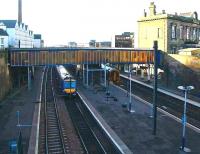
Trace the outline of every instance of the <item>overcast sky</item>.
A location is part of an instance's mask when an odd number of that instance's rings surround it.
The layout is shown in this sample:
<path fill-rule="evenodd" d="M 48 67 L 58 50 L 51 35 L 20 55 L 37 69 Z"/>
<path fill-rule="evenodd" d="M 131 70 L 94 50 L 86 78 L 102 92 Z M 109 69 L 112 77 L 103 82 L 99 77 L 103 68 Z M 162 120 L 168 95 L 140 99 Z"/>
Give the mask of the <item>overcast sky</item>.
<path fill-rule="evenodd" d="M 141 0 L 137 1 L 131 0 L 22 0 L 23 14 L 23 22 L 28 25 L 30 29 L 34 31 L 34 33 L 41 33 L 46 45 L 59 45 L 66 44 L 70 41 L 75 41 L 79 43 L 88 43 L 92 39 L 99 41 L 111 41 L 112 36 L 115 34 L 119 34 L 125 31 L 130 31 L 137 32 L 137 21 L 139 17 L 143 15 L 144 8 L 148 14 L 148 10 L 149 5 L 152 0 Z M 200 0 L 154 0 L 157 8 L 157 12 L 161 12 L 164 8 L 167 13 L 182 12 L 190 12 L 197 11 L 200 16 Z M 0 0 L 0 19 L 17 19 L 17 6 L 18 0 Z"/>

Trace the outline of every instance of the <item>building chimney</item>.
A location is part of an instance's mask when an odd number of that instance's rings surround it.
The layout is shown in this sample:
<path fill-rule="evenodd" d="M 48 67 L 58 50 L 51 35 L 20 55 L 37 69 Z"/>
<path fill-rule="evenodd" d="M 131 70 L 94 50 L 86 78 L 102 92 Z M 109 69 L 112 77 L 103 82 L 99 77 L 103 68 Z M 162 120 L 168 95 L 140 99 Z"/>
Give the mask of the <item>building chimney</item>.
<path fill-rule="evenodd" d="M 162 10 L 162 14 L 166 14 L 165 10 Z"/>
<path fill-rule="evenodd" d="M 18 22 L 22 23 L 22 0 L 18 0 Z"/>
<path fill-rule="evenodd" d="M 145 8 L 144 11 L 144 17 L 148 16 L 147 15 Z"/>
<path fill-rule="evenodd" d="M 155 7 L 154 2 L 151 2 L 150 5 L 149 9 L 150 11 L 150 16 L 156 15 L 156 5 Z"/>

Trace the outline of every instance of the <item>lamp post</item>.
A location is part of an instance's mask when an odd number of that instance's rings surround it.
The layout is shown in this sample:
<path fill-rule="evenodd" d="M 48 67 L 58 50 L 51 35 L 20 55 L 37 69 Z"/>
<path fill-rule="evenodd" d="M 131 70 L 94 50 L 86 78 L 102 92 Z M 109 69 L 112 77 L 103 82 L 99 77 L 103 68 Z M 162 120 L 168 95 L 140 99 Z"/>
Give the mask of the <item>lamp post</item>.
<path fill-rule="evenodd" d="M 131 69 L 129 73 L 129 78 L 130 82 L 129 87 L 130 85 L 129 90 L 130 90 L 129 93 L 129 101 L 128 110 L 130 113 L 134 113 L 136 111 L 132 109 L 132 99 L 131 101 L 132 98 L 131 93 L 132 89 L 131 80 L 131 74 L 134 69 Z"/>
<path fill-rule="evenodd" d="M 106 80 L 107 82 L 106 77 L 106 73 L 107 75 L 106 70 L 107 70 L 106 67 L 109 66 L 109 63 L 106 63 L 104 66 L 104 79 L 105 77 L 104 84 L 104 85 L 107 90 L 107 87 Z"/>
<path fill-rule="evenodd" d="M 24 64 L 27 65 L 27 70 L 28 84 L 28 89 L 30 92 L 31 88 L 31 75 L 30 68 L 28 67 L 30 67 L 29 63 L 29 59 L 28 60 L 24 60 Z M 29 56 L 27 57 L 29 58 Z"/>
<path fill-rule="evenodd" d="M 180 148 L 182 151 L 187 152 L 191 152 L 191 151 L 190 149 L 185 147 L 185 137 L 186 123 L 187 122 L 186 115 L 187 100 L 187 92 L 195 88 L 192 86 L 178 86 L 178 89 L 182 90 L 184 93 L 184 110 L 182 120 L 183 129 L 182 134 L 182 144 Z"/>
<path fill-rule="evenodd" d="M 106 94 L 109 96 L 110 95 L 109 88 L 109 83 L 110 81 L 109 77 L 110 73 L 110 69 L 106 70 L 108 71 L 107 76 L 107 84 L 106 88 L 107 86 L 107 90 Z"/>
<path fill-rule="evenodd" d="M 31 88 L 31 76 L 30 72 L 31 74 L 30 69 L 28 65 L 28 71 L 27 69 L 28 73 L 28 89 L 30 92 Z"/>

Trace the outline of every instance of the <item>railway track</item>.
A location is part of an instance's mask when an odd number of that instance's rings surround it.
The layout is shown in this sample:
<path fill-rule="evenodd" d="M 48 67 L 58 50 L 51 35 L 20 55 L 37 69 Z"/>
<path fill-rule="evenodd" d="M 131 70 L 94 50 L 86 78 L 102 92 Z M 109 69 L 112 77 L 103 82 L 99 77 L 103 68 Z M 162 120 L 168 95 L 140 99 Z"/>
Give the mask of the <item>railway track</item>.
<path fill-rule="evenodd" d="M 162 109 L 180 118 L 181 118 L 183 111 L 183 105 L 184 105 L 183 101 L 168 95 L 161 92 L 158 92 L 158 101 L 157 106 Z M 154 102 L 153 101 L 153 90 L 149 87 L 142 85 L 133 81 L 132 82 L 132 93 L 135 95 L 140 97 L 146 101 L 150 103 Z M 187 110 L 188 122 L 198 128 L 200 128 L 200 108 L 191 104 L 188 103 L 187 106 Z M 122 82 L 120 85 L 116 85 L 124 89 L 129 91 L 128 85 L 130 81 L 122 76 L 120 78 Z"/>
<path fill-rule="evenodd" d="M 62 125 L 61 125 L 56 104 L 55 101 L 56 101 L 55 98 L 54 90 L 52 84 L 52 69 L 48 69 L 44 71 L 46 72 L 45 73 L 43 85 L 42 98 L 41 114 L 40 123 L 40 128 L 39 153 L 47 153 L 45 154 L 51 153 L 55 153 L 60 154 L 58 153 L 65 154 L 66 152 L 66 147 L 64 143 L 63 130 Z"/>
<path fill-rule="evenodd" d="M 77 98 L 70 99 L 66 99 L 66 105 L 73 122 L 74 125 L 79 136 L 81 141 L 84 148 L 85 153 L 89 153 L 93 154 L 93 153 L 97 154 L 108 153 L 115 153 L 115 154 L 119 153 L 119 152 L 112 143 L 107 136 L 100 127 L 94 119 L 91 114 L 87 109 L 85 105 L 84 105 L 79 97 L 75 97 Z"/>
<path fill-rule="evenodd" d="M 53 85 L 52 78 L 56 77 L 55 72 L 52 76 L 52 68 L 50 68 L 45 70 L 44 81 L 43 79 L 42 101 L 40 115 L 41 115 L 40 119 L 39 138 L 39 154 L 46 153 L 44 154 L 53 153 L 63 153 L 61 154 L 70 153 L 84 153 L 91 154 L 96 153 L 94 154 L 111 153 L 119 153 L 118 151 L 111 141 L 100 127 L 86 108 L 82 103 L 80 98 L 78 96 L 74 98 L 73 97 L 64 99 L 67 110 L 61 110 L 64 108 L 61 104 L 61 98 L 57 98 L 56 94 L 53 87 L 58 88 L 56 79 Z M 63 112 L 68 112 L 68 117 L 66 118 L 66 113 Z M 73 132 L 79 137 L 74 137 Z M 77 142 L 79 142 L 80 149 L 76 146 L 78 146 Z M 74 141 L 78 139 L 81 141 Z M 72 124 L 73 126 L 68 127 Z M 59 102 L 57 105 L 57 100 Z M 66 119 L 68 119 L 66 123 Z"/>

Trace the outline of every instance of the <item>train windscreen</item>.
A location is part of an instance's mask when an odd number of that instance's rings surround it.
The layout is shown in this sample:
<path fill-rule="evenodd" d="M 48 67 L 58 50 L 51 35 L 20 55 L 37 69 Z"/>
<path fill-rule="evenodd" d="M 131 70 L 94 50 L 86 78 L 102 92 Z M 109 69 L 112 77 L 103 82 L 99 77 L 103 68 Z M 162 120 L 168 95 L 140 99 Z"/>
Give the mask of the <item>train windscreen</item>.
<path fill-rule="evenodd" d="M 65 81 L 64 84 L 64 88 L 68 89 L 69 88 L 76 88 L 76 81 L 71 81 L 71 87 L 70 85 L 70 81 Z"/>

